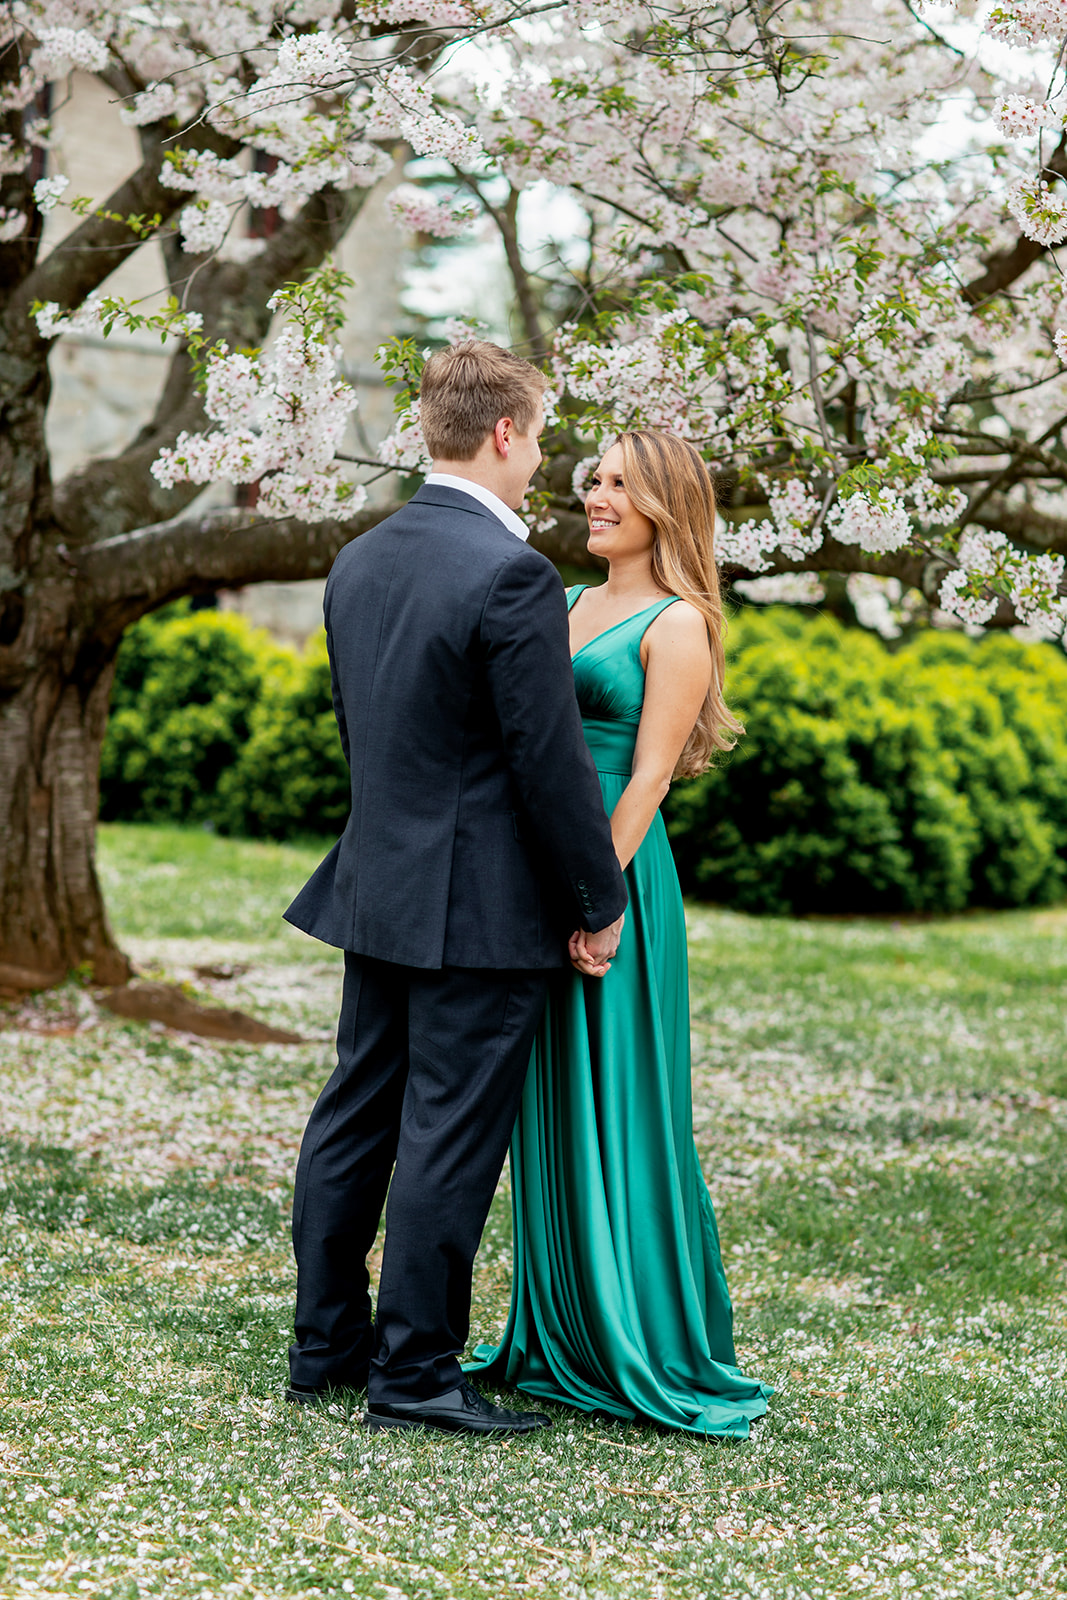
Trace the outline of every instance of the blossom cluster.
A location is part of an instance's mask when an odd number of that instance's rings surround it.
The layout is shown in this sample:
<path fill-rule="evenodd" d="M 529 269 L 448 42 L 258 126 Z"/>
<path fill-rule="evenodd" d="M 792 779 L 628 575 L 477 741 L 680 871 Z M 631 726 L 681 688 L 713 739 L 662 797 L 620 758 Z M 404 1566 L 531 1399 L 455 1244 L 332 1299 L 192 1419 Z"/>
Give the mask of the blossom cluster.
<path fill-rule="evenodd" d="M 187 340 L 199 337 L 203 324 L 202 313 L 182 311 L 174 300 L 163 311 L 147 316 L 136 311 L 135 304 L 94 291 L 82 303 L 71 310 L 64 311 L 57 302 L 46 302 L 35 307 L 34 315 L 40 337 L 50 340 L 59 336 L 96 333 L 107 336 L 117 324 L 131 331 L 149 328 L 164 338 L 170 337 Z"/>
<path fill-rule="evenodd" d="M 768 493 L 771 518 L 732 521 L 723 525 L 717 536 L 716 545 L 719 559 L 752 572 L 760 572 L 769 568 L 771 554 L 780 548 L 791 558 L 818 550 L 823 542 L 821 506 L 804 479 L 792 478 L 783 483 L 771 483 Z"/>
<path fill-rule="evenodd" d="M 467 231 L 477 213 L 477 205 L 474 200 L 442 201 L 413 184 L 401 184 L 390 194 L 387 204 L 393 220 L 404 229 L 441 238 L 455 237 Z"/>
<path fill-rule="evenodd" d="M 359 12 L 376 22 L 390 24 L 421 22 L 429 28 L 448 28 L 469 26 L 484 19 L 484 8 L 473 0 L 358 0 Z"/>
<path fill-rule="evenodd" d="M 29 29 L 33 46 L 15 84 L 0 95 L 0 111 L 28 107 L 44 84 L 75 69 L 103 73 L 115 50 L 126 72 L 143 83 L 119 108 L 119 118 L 129 126 L 203 119 L 221 132 L 272 159 L 269 173 L 246 161 L 202 161 L 173 142 L 163 179 L 208 201 L 278 207 L 284 219 L 294 217 L 309 198 L 328 186 L 342 189 L 376 183 L 392 166 L 387 142 L 404 139 L 419 156 L 470 164 L 485 156 L 472 111 L 445 109 L 421 70 L 409 65 L 376 36 L 381 27 L 400 20 L 453 29 L 485 28 L 485 9 L 468 4 L 359 5 L 355 19 L 343 15 L 339 0 L 304 0 L 278 38 L 274 9 L 263 0 L 250 0 L 249 6 L 174 12 L 143 5 L 126 8 L 107 0 L 90 15 L 62 0 L 42 0 L 31 19 L 27 7 L 16 5 L 17 22 Z M 185 214 L 180 230 L 184 248 L 195 253 L 216 248 L 224 232 L 214 210 L 208 219 Z M 60 175 L 52 172 L 40 197 L 46 210 L 58 202 Z M 6 136 L 0 158 L 24 166 L 27 152 Z M 436 220 L 445 226 L 445 207 Z"/>
<path fill-rule="evenodd" d="M 846 591 L 860 625 L 887 639 L 899 638 L 903 630 L 901 624 L 904 608 L 902 604 L 905 598 L 903 586 L 898 579 L 881 577 L 875 574 L 853 573 L 846 579 Z"/>
<path fill-rule="evenodd" d="M 695 321 L 690 328 L 690 312 L 682 308 L 629 320 L 619 326 L 612 342 L 590 339 L 572 325 L 561 328 L 554 343 L 551 371 L 560 386 L 606 424 L 621 427 L 637 425 L 664 429 L 691 438 L 704 438 L 718 430 L 717 408 L 724 398 L 721 372 L 708 371 L 708 356 Z"/>
<path fill-rule="evenodd" d="M 208 354 L 204 408 L 217 428 L 203 435 L 180 434 L 173 447 L 162 450 L 151 471 L 165 488 L 180 482 L 207 483 L 219 480 L 259 484 L 258 508 L 266 515 L 315 521 L 359 509 L 367 492 L 344 475 L 336 456 L 357 398 L 338 368 L 340 350 L 322 337 L 321 330 L 289 321 L 265 353 L 250 355 L 220 346 Z"/>
<path fill-rule="evenodd" d="M 95 73 L 103 71 L 109 63 L 109 53 L 106 43 L 86 28 L 56 27 L 44 27 L 36 30 L 39 43 L 32 59 L 32 67 L 46 77 L 72 69 Z"/>
<path fill-rule="evenodd" d="M 619 425 L 663 428 L 691 440 L 739 485 L 719 542 L 723 558 L 755 575 L 780 562 L 815 561 L 827 535 L 876 560 L 922 538 L 958 561 L 945 600 L 987 610 L 992 594 L 1052 617 L 1059 603 L 1053 557 L 1008 556 L 993 577 L 981 569 L 983 547 L 967 540 L 969 459 L 996 461 L 999 442 L 1042 438 L 1061 413 L 1063 380 L 1048 345 L 1067 361 L 1065 298 L 1046 259 L 1037 261 L 1009 297 L 960 294 L 1020 232 L 1050 248 L 1067 241 L 1067 201 L 1050 174 L 982 148 L 979 115 L 992 106 L 1001 135 L 1028 139 L 1063 125 L 1067 84 L 992 80 L 976 52 L 962 59 L 925 38 L 903 0 L 875 0 L 886 27 L 856 32 L 847 0 L 824 0 L 827 66 L 806 77 L 800 65 L 811 43 L 807 0 L 786 0 L 767 25 L 784 48 L 775 71 L 749 9 L 712 5 L 652 10 L 642 0 L 582 0 L 535 21 L 540 8 L 500 0 L 302 0 L 281 17 L 269 0 L 209 8 L 16 0 L 15 25 L 26 35 L 21 66 L 3 92 L 3 109 L 27 111 L 20 138 L 0 136 L 0 169 L 20 171 L 53 135 L 29 110 L 43 82 L 119 60 L 135 85 L 117 114 L 135 128 L 163 123 L 167 153 L 160 177 L 173 202 L 165 225 L 189 253 L 243 259 L 266 247 L 238 226 L 242 207 L 276 207 L 286 220 L 324 189 L 370 188 L 394 168 L 398 140 L 417 161 L 387 206 L 400 226 L 446 240 L 475 221 L 470 178 L 521 187 L 544 179 L 576 200 L 588 218 L 587 260 L 537 263 L 549 280 L 544 305 L 569 307 L 547 359 L 578 488 L 598 442 Z M 185 438 L 158 464 L 169 481 L 264 480 L 264 504 L 323 509 L 352 488 L 336 460 L 351 402 L 334 350 L 336 331 L 289 331 L 260 358 L 218 351 L 207 361 L 212 428 L 201 440 Z M 997 37 L 1024 47 L 1063 36 L 1067 3 L 993 3 L 982 24 Z M 102 327 L 116 316 L 108 301 L 36 307 L 43 338 Z M 426 463 L 416 407 L 405 402 L 382 462 L 408 471 Z M 946 95 L 972 111 L 974 132 L 960 161 L 933 159 Z M 66 176 L 50 168 L 33 190 L 41 212 L 66 199 Z M 206 123 L 236 148 L 217 154 L 178 130 Z M 1061 516 L 1055 491 L 1025 488 L 1036 515 Z M 27 231 L 22 212 L 0 214 L 0 241 Z M 633 47 L 655 21 L 655 50 Z"/>
<path fill-rule="evenodd" d="M 948 573 L 942 581 L 939 591 L 940 607 L 947 613 L 970 625 L 980 627 L 989 622 L 997 612 L 999 598 L 977 578 L 961 567 Z"/>
<path fill-rule="evenodd" d="M 783 484 L 771 484 L 768 497 L 771 510 L 771 519 L 777 532 L 780 545 L 792 553 L 805 554 L 818 549 L 822 541 L 822 535 L 818 523 L 820 506 L 809 487 L 803 480 L 794 478 Z"/>
<path fill-rule="evenodd" d="M 1031 138 L 1045 128 L 1061 132 L 1067 122 L 1067 78 L 1064 74 L 1063 42 L 1067 35 L 1067 0 L 999 0 L 991 6 L 984 20 L 985 29 L 996 39 L 1029 51 L 1036 45 L 1053 40 L 1058 48 L 1052 82 L 1058 89 L 1041 101 L 1019 92 L 998 96 L 993 109 L 994 118 L 1001 131 L 1010 138 Z M 1053 247 L 1067 240 L 1067 199 L 1060 190 L 1052 190 L 1042 168 L 1016 182 L 1007 193 L 1005 204 L 1024 236 L 1043 246 Z"/>
<path fill-rule="evenodd" d="M 1002 532 L 992 530 L 966 533 L 960 542 L 957 568 L 947 573 L 940 586 L 940 604 L 945 611 L 974 626 L 982 626 L 994 618 L 1002 598 L 1009 599 L 1022 624 L 1043 627 L 1052 635 L 1062 635 L 1067 625 L 1067 599 L 1064 594 L 1065 559 L 1058 555 L 1026 556 L 1011 545 Z"/>
<path fill-rule="evenodd" d="M 1048 554 L 1014 561 L 1009 594 L 1014 610 L 1024 625 L 1038 626 L 1045 625 L 1053 636 L 1062 636 L 1067 626 L 1067 598 L 1064 591 L 1065 557 Z"/>
<path fill-rule="evenodd" d="M 359 184 L 368 188 L 390 169 L 390 157 L 373 146 L 361 143 L 348 150 L 344 156 L 333 154 L 319 161 L 293 165 L 279 160 L 271 172 L 249 171 L 237 159 L 220 157 L 213 151 L 176 151 L 164 164 L 159 178 L 165 187 L 198 195 L 201 208 L 213 202 L 209 220 L 197 221 L 183 211 L 184 224 L 179 222 L 185 250 L 217 249 L 226 233 L 218 207 L 243 203 L 258 208 L 277 207 L 284 219 L 294 217 L 308 196 L 329 183 L 342 188 Z M 190 245 L 188 228 L 198 243 Z"/>
<path fill-rule="evenodd" d="M 326 31 L 310 34 L 300 34 L 289 37 L 280 45 L 275 72 L 279 78 L 288 78 L 292 83 L 319 87 L 338 87 L 350 77 L 352 72 L 351 47 L 345 39 Z"/>
<path fill-rule="evenodd" d="M 884 489 L 878 496 L 857 492 L 838 502 L 827 515 L 827 522 L 835 537 L 842 543 L 858 546 L 868 553 L 879 554 L 899 550 L 908 544 L 912 537 L 912 526 L 901 496 Z"/>
<path fill-rule="evenodd" d="M 485 154 L 476 129 L 464 123 L 455 114 L 443 113 L 435 108 L 433 91 L 429 85 L 418 80 L 407 67 L 396 66 L 384 74 L 373 87 L 365 128 L 365 137 L 373 139 L 401 138 L 408 142 L 416 154 L 463 165 L 479 162 Z"/>
<path fill-rule="evenodd" d="M 767 519 L 739 519 L 722 524 L 716 536 L 716 551 L 719 562 L 756 574 L 767 571 L 773 565 L 770 558 L 779 545 L 779 534 L 773 523 Z"/>
<path fill-rule="evenodd" d="M 814 605 L 824 598 L 825 588 L 817 574 L 806 572 L 786 572 L 750 579 L 736 579 L 732 587 L 740 592 L 746 600 L 758 604 Z"/>
<path fill-rule="evenodd" d="M 33 192 L 35 204 L 40 212 L 47 213 L 54 209 L 69 186 L 70 180 L 65 175 L 59 174 L 49 178 L 43 178 L 35 182 Z"/>
<path fill-rule="evenodd" d="M 143 126 L 181 114 L 185 108 L 178 88 L 172 83 L 152 82 L 143 90 L 135 94 L 128 105 L 124 105 L 120 111 L 120 119 L 129 126 Z"/>
<path fill-rule="evenodd" d="M 426 473 L 430 468 L 431 460 L 422 431 L 418 400 L 400 412 L 390 433 L 378 448 L 378 456 L 383 465 L 408 473 Z"/>
<path fill-rule="evenodd" d="M 993 116 L 997 125 L 1006 136 L 1016 138 L 1032 137 L 1044 128 L 1055 128 L 1063 126 L 1063 115 L 1055 111 L 1047 101 L 1038 102 L 1017 93 L 996 99 L 993 109 Z"/>
<path fill-rule="evenodd" d="M 1025 178 L 1020 180 L 1009 190 L 1006 200 L 1007 208 L 1027 237 L 1044 246 L 1055 246 L 1067 240 L 1067 197 L 1052 190 L 1046 180 L 1039 178 Z"/>
<path fill-rule="evenodd" d="M 1059 44 L 1067 33 L 1067 0 L 998 0 L 990 9 L 985 25 L 992 36 L 1014 44 L 1034 45 L 1048 40 Z"/>
<path fill-rule="evenodd" d="M 183 208 L 179 215 L 178 224 L 183 250 L 192 253 L 201 253 L 214 251 L 222 244 L 230 224 L 230 212 L 224 204 L 216 200 L 202 200 L 197 203 Z"/>
<path fill-rule="evenodd" d="M 48 302 L 38 308 L 34 316 L 41 338 L 50 339 L 62 334 L 98 332 L 102 330 L 104 314 L 103 297 L 98 293 L 92 293 L 75 310 L 65 313 L 57 302 Z"/>

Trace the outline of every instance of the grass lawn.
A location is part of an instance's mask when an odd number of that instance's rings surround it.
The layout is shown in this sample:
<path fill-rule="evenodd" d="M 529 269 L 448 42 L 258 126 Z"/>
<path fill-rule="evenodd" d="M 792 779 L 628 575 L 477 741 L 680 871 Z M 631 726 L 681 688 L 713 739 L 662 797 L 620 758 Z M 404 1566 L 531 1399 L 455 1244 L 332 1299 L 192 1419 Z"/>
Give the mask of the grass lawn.
<path fill-rule="evenodd" d="M 112 825 L 101 830 L 102 869 L 117 929 L 142 969 L 302 1032 L 304 1046 L 223 1046 L 112 1018 L 76 986 L 0 1011 L 0 1182 L 5 1224 L 0 1257 L 0 1596 L 232 1597 L 340 1595 L 477 1599 L 516 1594 L 632 1600 L 879 1596 L 1026 1597 L 1067 1592 L 1066 1413 L 1067 909 L 916 924 L 758 920 L 695 907 L 691 919 L 697 1140 L 718 1212 L 735 1304 L 740 1363 L 779 1391 L 749 1442 L 710 1445 L 640 1427 L 605 1426 L 560 1409 L 547 1437 L 504 1443 L 366 1435 L 349 1418 L 296 1414 L 282 1403 L 294 1277 L 286 1229 L 290 1183 L 304 1118 L 331 1064 L 340 957 L 282 925 L 278 913 L 318 857 L 317 849 L 236 842 L 193 831 Z M 494 1336 L 507 1312 L 510 1220 L 501 1192 L 478 1260 L 473 1341 Z"/>

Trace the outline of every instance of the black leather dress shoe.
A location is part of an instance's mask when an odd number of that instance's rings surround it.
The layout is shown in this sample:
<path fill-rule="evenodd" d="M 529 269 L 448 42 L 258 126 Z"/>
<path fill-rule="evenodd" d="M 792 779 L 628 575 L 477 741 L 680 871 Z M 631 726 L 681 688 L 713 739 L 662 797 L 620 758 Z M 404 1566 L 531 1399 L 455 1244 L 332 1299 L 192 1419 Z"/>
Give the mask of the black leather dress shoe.
<path fill-rule="evenodd" d="M 540 1414 L 513 1411 L 498 1407 L 485 1400 L 469 1383 L 465 1382 L 458 1387 L 428 1401 L 397 1404 L 376 1403 L 368 1406 L 364 1420 L 370 1431 L 403 1430 L 424 1427 L 450 1432 L 488 1436 L 531 1433 L 551 1426 L 550 1419 Z"/>

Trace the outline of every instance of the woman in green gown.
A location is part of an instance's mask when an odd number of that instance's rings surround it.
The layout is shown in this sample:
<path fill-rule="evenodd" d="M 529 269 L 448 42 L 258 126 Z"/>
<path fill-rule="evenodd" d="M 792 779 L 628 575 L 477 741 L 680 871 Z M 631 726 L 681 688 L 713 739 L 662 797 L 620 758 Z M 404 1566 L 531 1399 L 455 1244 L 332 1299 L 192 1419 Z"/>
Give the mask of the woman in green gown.
<path fill-rule="evenodd" d="M 627 1420 L 644 1420 L 700 1435 L 743 1437 L 766 1408 L 771 1389 L 737 1370 L 731 1313 L 714 1212 L 693 1144 L 686 937 L 680 889 L 659 809 L 672 775 L 703 771 L 715 750 L 730 747 L 740 727 L 723 703 L 723 623 L 713 551 L 714 499 L 710 476 L 696 449 L 671 434 L 624 433 L 605 455 L 586 498 L 590 551 L 608 559 L 609 579 L 601 588 L 573 588 L 568 596 L 576 690 L 631 898 L 621 939 L 577 934 L 571 940 L 572 971 L 553 988 L 535 1046 L 513 1142 L 514 1272 L 510 1315 L 499 1347 L 480 1346 L 471 1369 L 545 1399 Z"/>

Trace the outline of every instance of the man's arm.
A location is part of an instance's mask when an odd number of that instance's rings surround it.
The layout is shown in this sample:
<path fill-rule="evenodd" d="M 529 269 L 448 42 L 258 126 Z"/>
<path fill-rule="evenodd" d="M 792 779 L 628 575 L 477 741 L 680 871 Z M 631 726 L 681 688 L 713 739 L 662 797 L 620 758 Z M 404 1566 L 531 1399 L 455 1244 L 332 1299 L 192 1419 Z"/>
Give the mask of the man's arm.
<path fill-rule="evenodd" d="M 515 785 L 530 823 L 574 895 L 582 928 L 591 932 L 607 929 L 619 919 L 627 903 L 626 889 L 613 844 L 596 771 L 583 735 L 573 684 L 565 597 L 558 574 L 544 556 L 522 545 L 495 577 L 484 605 L 481 632 L 487 651 L 488 680 Z"/>
<path fill-rule="evenodd" d="M 351 767 L 350 746 L 347 725 L 335 662 L 331 626 L 331 593 L 328 585 L 324 598 L 324 618 L 326 627 L 327 647 L 330 665 L 331 695 L 341 744 L 346 763 Z"/>

